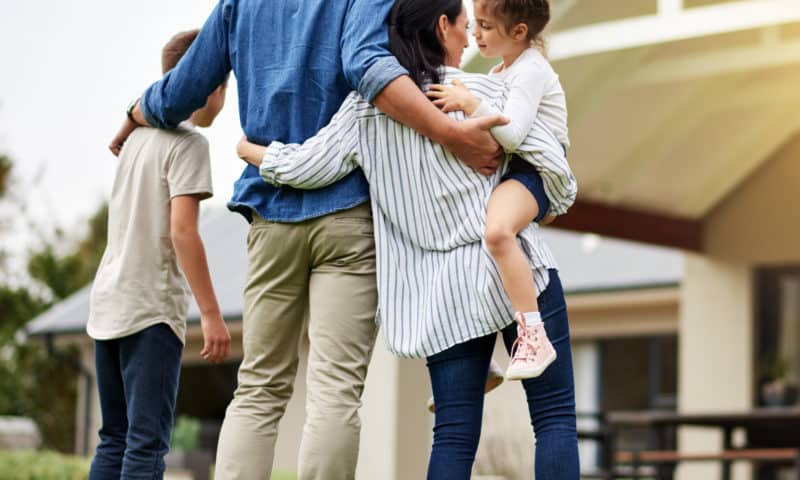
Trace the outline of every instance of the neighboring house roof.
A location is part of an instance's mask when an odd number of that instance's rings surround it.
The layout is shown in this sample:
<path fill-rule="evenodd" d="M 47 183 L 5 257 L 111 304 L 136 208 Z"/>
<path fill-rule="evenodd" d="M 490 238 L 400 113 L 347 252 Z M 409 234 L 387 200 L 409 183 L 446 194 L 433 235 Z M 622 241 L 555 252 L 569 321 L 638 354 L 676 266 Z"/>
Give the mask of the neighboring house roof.
<path fill-rule="evenodd" d="M 587 234 L 579 234 L 551 228 L 544 230 L 544 237 L 558 262 L 560 278 L 567 293 L 632 289 L 679 284 L 683 276 L 683 253 L 679 250 Z"/>
<path fill-rule="evenodd" d="M 683 273 L 682 255 L 679 251 L 618 240 L 545 228 L 545 238 L 558 260 L 561 277 L 566 291 L 573 292 L 626 289 L 679 283 Z M 217 296 L 224 318 L 231 320 L 241 319 L 243 290 L 245 283 L 247 262 L 246 239 L 248 226 L 241 216 L 227 211 L 218 211 L 206 216 L 200 227 Z M 77 333 L 84 332 L 89 312 L 90 286 L 86 286 L 27 324 L 26 331 L 32 335 Z M 190 321 L 199 321 L 199 310 L 192 299 L 188 315 Z"/>

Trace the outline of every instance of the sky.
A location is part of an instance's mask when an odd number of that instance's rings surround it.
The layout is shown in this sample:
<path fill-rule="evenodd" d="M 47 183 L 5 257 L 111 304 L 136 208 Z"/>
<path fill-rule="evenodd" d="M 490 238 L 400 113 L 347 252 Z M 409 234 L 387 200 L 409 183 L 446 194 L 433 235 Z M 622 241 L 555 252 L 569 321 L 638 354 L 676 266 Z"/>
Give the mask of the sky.
<path fill-rule="evenodd" d="M 11 156 L 14 162 L 13 188 L 25 205 L 25 215 L 14 222 L 11 236 L 4 231 L 4 248 L 23 252 L 31 236 L 25 223 L 32 223 L 44 231 L 60 226 L 75 239 L 81 236 L 87 219 L 110 194 L 116 162 L 106 147 L 123 121 L 127 105 L 161 76 L 160 53 L 162 46 L 177 32 L 201 26 L 218 0 L 65 0 L 0 0 L 3 14 L 0 18 L 0 152 Z M 210 140 L 215 196 L 204 203 L 204 211 L 223 208 L 243 167 L 243 162 L 235 156 L 235 145 L 240 137 L 235 79 L 231 80 L 224 109 L 213 126 L 202 131 Z"/>
<path fill-rule="evenodd" d="M 14 160 L 13 188 L 16 196 L 25 203 L 27 219 L 45 229 L 58 226 L 78 236 L 87 219 L 109 195 L 117 160 L 107 149 L 108 143 L 123 121 L 128 103 L 139 96 L 147 86 L 161 77 L 160 50 L 174 33 L 201 26 L 216 4 L 216 0 L 138 0 L 134 2 L 117 0 L 0 0 L 3 13 L 0 18 L 0 151 Z M 235 81 L 231 82 L 225 107 L 212 128 L 202 130 L 210 140 L 215 195 L 204 208 L 222 208 L 232 192 L 232 186 L 244 164 L 235 154 L 235 145 L 240 137 Z M 17 251 L 24 249 L 26 240 L 25 222 L 15 221 L 11 239 L 4 233 L 4 246 Z"/>

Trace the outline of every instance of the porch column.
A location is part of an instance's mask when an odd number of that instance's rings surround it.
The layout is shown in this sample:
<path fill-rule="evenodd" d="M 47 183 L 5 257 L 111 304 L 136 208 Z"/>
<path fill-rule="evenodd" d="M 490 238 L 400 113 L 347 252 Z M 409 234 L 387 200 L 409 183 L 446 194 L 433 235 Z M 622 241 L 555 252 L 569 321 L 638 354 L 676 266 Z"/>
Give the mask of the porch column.
<path fill-rule="evenodd" d="M 752 408 L 753 362 L 753 330 L 752 326 L 753 298 L 751 267 L 747 264 L 705 256 L 687 254 L 685 265 L 686 270 L 681 293 L 679 348 L 679 410 L 683 412 L 706 411 L 739 411 Z M 681 428 L 678 440 L 682 451 L 715 451 L 722 448 L 722 434 L 707 429 Z M 719 478 L 721 468 L 717 465 L 681 465 L 677 478 L 683 480 Z M 751 477 L 748 465 L 736 465 L 733 479 L 746 480 Z"/>

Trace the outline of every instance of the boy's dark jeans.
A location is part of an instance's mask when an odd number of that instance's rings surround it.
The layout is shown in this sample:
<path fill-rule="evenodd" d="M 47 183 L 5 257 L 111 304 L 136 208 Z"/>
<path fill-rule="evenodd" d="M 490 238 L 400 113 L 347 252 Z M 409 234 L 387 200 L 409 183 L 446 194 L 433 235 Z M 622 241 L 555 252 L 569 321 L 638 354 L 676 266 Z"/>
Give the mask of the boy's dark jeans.
<path fill-rule="evenodd" d="M 127 337 L 105 341 L 95 341 L 95 358 L 102 419 L 102 426 L 99 432 L 100 440 L 90 471 L 89 480 L 144 479 L 149 480 L 162 478 L 165 467 L 163 457 L 168 452 L 177 393 L 182 347 L 182 343 L 167 325 L 159 324 Z"/>

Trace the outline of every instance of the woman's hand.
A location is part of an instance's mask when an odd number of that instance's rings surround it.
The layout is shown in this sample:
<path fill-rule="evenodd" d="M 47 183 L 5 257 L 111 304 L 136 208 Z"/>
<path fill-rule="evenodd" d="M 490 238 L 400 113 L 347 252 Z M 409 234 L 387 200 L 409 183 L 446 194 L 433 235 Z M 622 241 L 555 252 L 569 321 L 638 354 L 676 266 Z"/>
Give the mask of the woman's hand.
<path fill-rule="evenodd" d="M 432 84 L 426 94 L 430 98 L 435 100 L 432 102 L 444 112 L 463 111 L 468 115 L 472 115 L 478 108 L 480 102 L 465 86 L 460 80 L 454 79 L 451 85 Z"/>
<path fill-rule="evenodd" d="M 242 159 L 256 167 L 260 167 L 264 155 L 266 151 L 266 147 L 253 143 L 248 141 L 247 137 L 243 136 L 237 144 L 237 155 Z"/>

